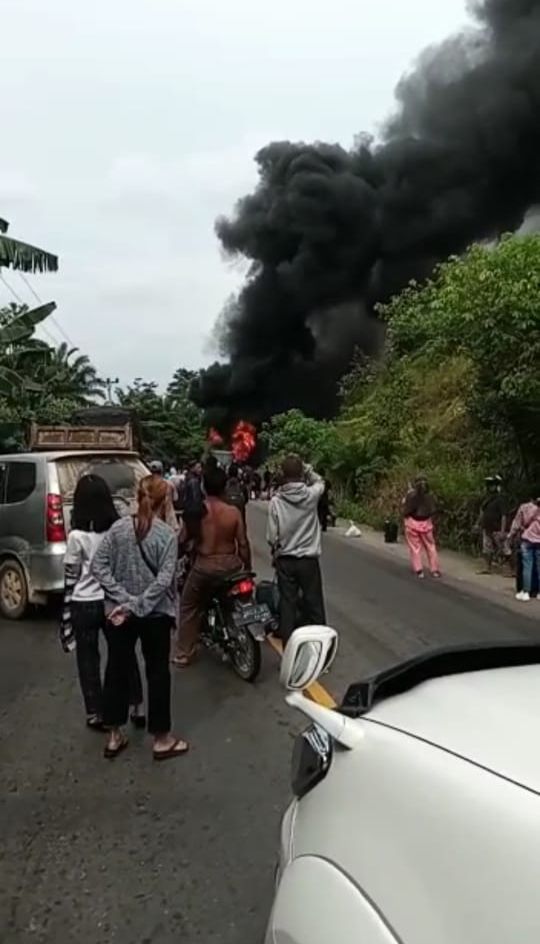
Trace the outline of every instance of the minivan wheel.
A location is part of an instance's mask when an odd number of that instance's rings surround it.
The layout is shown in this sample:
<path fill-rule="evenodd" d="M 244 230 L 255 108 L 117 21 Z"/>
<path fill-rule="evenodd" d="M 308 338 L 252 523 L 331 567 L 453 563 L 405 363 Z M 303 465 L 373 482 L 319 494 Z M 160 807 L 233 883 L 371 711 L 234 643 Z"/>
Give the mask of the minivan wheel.
<path fill-rule="evenodd" d="M 0 614 L 7 619 L 17 620 L 23 618 L 28 606 L 28 590 L 26 578 L 23 568 L 17 561 L 8 558 L 0 566 Z"/>

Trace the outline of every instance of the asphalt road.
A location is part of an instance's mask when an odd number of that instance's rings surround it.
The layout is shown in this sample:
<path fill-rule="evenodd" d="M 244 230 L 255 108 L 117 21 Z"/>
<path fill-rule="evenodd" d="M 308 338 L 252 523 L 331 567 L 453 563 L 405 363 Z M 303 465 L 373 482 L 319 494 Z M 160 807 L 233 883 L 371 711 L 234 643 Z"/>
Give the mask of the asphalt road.
<path fill-rule="evenodd" d="M 102 738 L 85 730 L 73 659 L 61 653 L 53 620 L 41 617 L 20 624 L 0 623 L 0 826 L 0 938 L 4 944 L 81 944 L 181 944 L 260 944 L 270 904 L 280 814 L 287 801 L 289 760 L 293 735 L 303 725 L 285 706 L 277 684 L 277 656 L 267 647 L 262 677 L 255 687 L 237 681 L 228 668 L 206 654 L 195 667 L 175 675 L 174 708 L 178 731 L 189 738 L 194 748 L 187 758 L 155 766 L 143 734 L 133 734 L 129 751 L 112 764 L 101 759 Z M 450 642 L 528 637 L 537 629 L 534 621 L 437 582 L 414 582 L 405 567 L 336 534 L 325 535 L 324 570 L 329 622 L 339 630 L 341 647 L 336 665 L 325 683 L 338 698 L 351 680 L 424 648 Z M 269 572 L 263 536 L 265 508 L 256 506 L 249 511 L 257 570 Z"/>

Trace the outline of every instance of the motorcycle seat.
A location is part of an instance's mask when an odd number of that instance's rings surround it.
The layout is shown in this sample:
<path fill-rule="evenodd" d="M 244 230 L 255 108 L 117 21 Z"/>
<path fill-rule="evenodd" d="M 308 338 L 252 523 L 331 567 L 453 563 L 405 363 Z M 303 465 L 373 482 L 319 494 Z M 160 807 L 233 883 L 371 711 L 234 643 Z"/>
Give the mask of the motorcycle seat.
<path fill-rule="evenodd" d="M 252 571 L 243 570 L 245 571 L 239 571 L 233 574 L 223 576 L 219 578 L 220 584 L 224 586 L 232 586 L 237 583 L 243 580 L 249 579 L 253 579 L 255 577 L 255 573 Z"/>
<path fill-rule="evenodd" d="M 215 574 L 208 587 L 207 591 L 210 596 L 218 594 L 231 588 L 242 580 L 255 578 L 255 573 L 251 571 L 238 571 L 231 574 Z"/>

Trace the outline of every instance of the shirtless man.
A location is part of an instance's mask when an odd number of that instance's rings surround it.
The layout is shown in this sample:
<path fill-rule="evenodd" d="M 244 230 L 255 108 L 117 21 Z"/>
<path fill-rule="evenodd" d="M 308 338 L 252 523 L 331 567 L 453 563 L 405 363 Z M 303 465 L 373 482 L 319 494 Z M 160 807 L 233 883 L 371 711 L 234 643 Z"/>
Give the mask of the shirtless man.
<path fill-rule="evenodd" d="M 180 619 L 176 650 L 172 663 L 181 667 L 188 666 L 193 660 L 196 650 L 201 620 L 204 616 L 209 590 L 217 578 L 251 568 L 251 550 L 241 512 L 225 501 L 226 473 L 221 468 L 208 468 L 204 477 L 206 514 L 202 518 L 200 524 L 200 535 L 196 543 L 194 563 L 184 586 L 180 607 Z"/>

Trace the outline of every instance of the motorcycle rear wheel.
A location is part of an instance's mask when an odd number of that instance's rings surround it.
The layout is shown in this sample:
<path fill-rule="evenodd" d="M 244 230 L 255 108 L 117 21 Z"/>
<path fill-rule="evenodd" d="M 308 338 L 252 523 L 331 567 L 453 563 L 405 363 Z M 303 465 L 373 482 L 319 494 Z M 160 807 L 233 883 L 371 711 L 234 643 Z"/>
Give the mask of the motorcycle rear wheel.
<path fill-rule="evenodd" d="M 229 629 L 230 644 L 229 653 L 233 669 L 242 680 L 252 683 L 260 673 L 261 665 L 261 645 L 253 637 L 245 627 L 235 627 Z"/>

